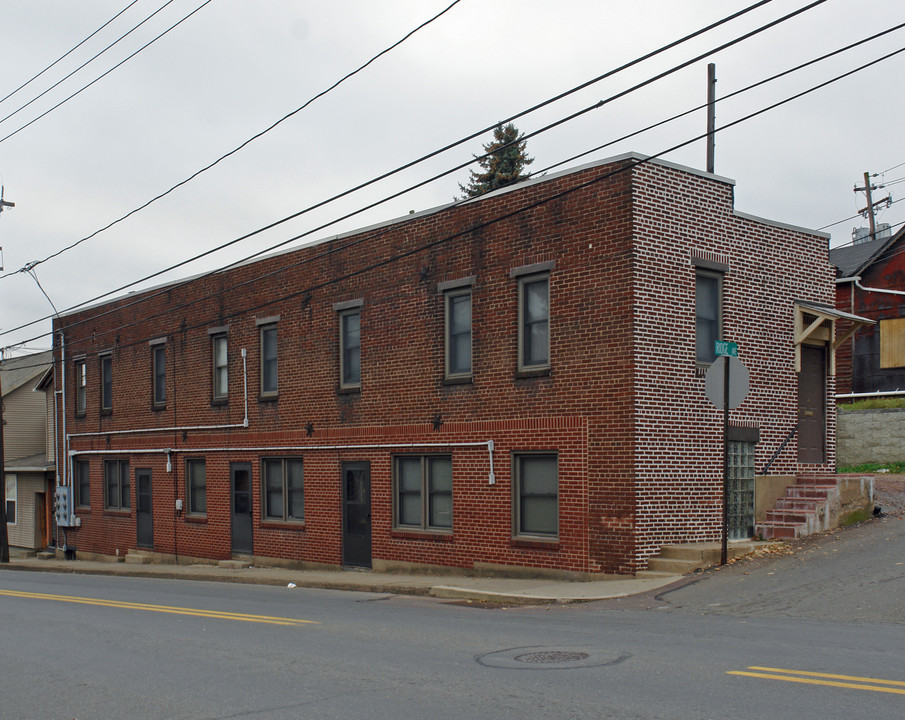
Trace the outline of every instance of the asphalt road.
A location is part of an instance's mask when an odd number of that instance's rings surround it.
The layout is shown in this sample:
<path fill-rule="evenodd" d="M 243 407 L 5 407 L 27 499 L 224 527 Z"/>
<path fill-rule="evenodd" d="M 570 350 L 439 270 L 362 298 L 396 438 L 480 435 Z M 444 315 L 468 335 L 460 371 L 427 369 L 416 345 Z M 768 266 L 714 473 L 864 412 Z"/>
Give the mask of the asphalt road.
<path fill-rule="evenodd" d="M 607 718 L 657 720 L 752 720 L 764 718 L 901 718 L 905 712 L 905 630 L 900 613 L 903 568 L 897 556 L 905 521 L 890 519 L 815 538 L 788 555 L 773 555 L 690 577 L 687 585 L 661 594 L 584 605 L 523 608 L 488 608 L 427 598 L 149 579 L 9 572 L 0 575 L 0 718 L 52 718 L 60 720 L 258 718 Z"/>

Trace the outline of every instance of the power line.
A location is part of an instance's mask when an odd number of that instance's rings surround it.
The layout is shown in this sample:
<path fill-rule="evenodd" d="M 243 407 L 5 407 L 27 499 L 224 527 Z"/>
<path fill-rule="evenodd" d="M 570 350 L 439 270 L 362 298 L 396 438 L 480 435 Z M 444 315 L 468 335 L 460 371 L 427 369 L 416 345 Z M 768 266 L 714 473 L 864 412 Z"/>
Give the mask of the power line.
<path fill-rule="evenodd" d="M 815 64 L 872 41 L 905 27 L 905 23 L 901 23 L 888 29 L 847 45 L 838 49 L 756 82 L 718 98 L 714 102 L 719 103 Z M 532 171 L 528 176 L 534 176 L 548 172 L 553 169 L 574 161 L 605 148 L 699 111 L 708 107 L 708 103 L 704 103 L 697 106 L 603 144 L 536 171 Z M 897 182 L 905 181 L 905 177 L 885 184 L 893 184 Z"/>
<path fill-rule="evenodd" d="M 202 4 L 121 61 L 87 84 L 30 121 L 0 139 L 0 143 L 4 142 L 41 119 L 61 106 L 117 69 L 191 17 L 209 4 L 213 0 L 205 0 Z M 163 7 L 169 4 L 175 0 L 169 0 Z"/>
<path fill-rule="evenodd" d="M 566 190 L 558 192 L 486 221 L 482 221 L 463 230 L 427 243 L 356 270 L 320 283 L 288 293 L 256 305 L 243 306 L 229 313 L 217 315 L 221 319 L 226 319 L 309 294 L 313 292 L 436 247 L 444 243 L 464 237 L 511 218 L 650 162 L 707 137 L 705 132 L 677 144 L 652 156 L 631 161 L 622 167 Z M 716 132 L 721 132 L 818 90 L 904 52 L 903 48 L 814 86 L 744 116 L 717 128 Z M 163 312 L 112 328 L 106 329 L 105 333 L 118 332 L 131 326 L 157 318 L 231 292 L 247 284 L 260 281 L 264 276 L 256 276 L 233 286 L 212 292 L 205 296 L 176 306 L 169 307 Z M 375 239 L 372 235 L 364 234 L 359 240 L 342 247 L 333 249 L 290 266 L 283 266 L 266 275 L 272 275 L 315 260 L 333 252 L 346 249 L 360 242 Z M 130 303 L 67 325 L 63 329 L 69 330 L 106 314 L 118 312 L 135 303 Z M 192 329 L 209 325 L 211 319 L 187 326 L 183 329 Z M 119 346 L 126 347 L 148 340 L 144 338 Z M 165 292 L 171 292 L 186 283 L 168 287 Z M 70 342 L 79 342 L 85 338 L 76 338 Z M 144 298 L 135 302 L 150 299 Z"/>
<path fill-rule="evenodd" d="M 71 307 L 63 312 L 68 312 L 151 279 L 284 223 L 301 215 L 401 171 L 475 137 L 494 128 L 497 122 L 478 132 L 369 181 L 245 235 L 230 241 L 191 258 Z M 800 14 L 826 1 L 818 0 L 797 10 L 698 56 L 635 86 L 631 89 L 610 97 L 526 136 L 531 137 L 599 107 L 684 67 L 708 55 L 728 47 Z M 530 108 L 501 122 L 506 123 L 525 115 L 613 75 L 646 59 L 675 46 L 756 8 L 771 0 L 763 0 L 754 5 L 645 55 Z M 253 254 L 224 267 L 210 271 L 202 276 L 207 276 L 237 264 L 245 262 L 368 210 L 476 162 L 487 155 L 473 159 L 412 186 L 325 224 Z M 0 334 L 8 334 L 49 318 L 48 316 Z M 18 273 L 35 265 L 29 264 Z"/>
<path fill-rule="evenodd" d="M 152 13 L 143 20 L 113 42 L 51 86 L 0 120 L 0 124 L 11 118 L 57 87 L 99 57 L 117 44 L 148 21 L 174 1 L 175 0 L 168 0 L 165 4 Z"/>
<path fill-rule="evenodd" d="M 5 101 L 27 86 L 43 74 L 47 72 L 97 34 L 113 22 L 139 1 L 137 0 L 132 0 L 132 2 L 93 32 L 49 65 L 13 90 L 3 98 L 0 98 L 0 103 Z"/>
<path fill-rule="evenodd" d="M 143 210 L 231 156 L 237 153 L 253 142 L 309 106 L 317 100 L 327 94 L 352 77 L 362 71 L 377 60 L 403 43 L 416 33 L 445 14 L 461 1 L 455 0 L 450 5 L 409 32 L 396 42 L 378 53 L 356 69 L 348 73 L 330 86 L 312 97 L 297 108 L 246 140 L 236 147 L 173 186 L 124 215 L 92 233 L 49 255 L 41 260 L 33 261 L 19 270 L 0 276 L 3 279 L 54 258 L 107 230 Z M 202 253 L 184 262 L 161 271 L 163 273 L 203 257 L 210 253 Z M 326 203 L 336 199 L 341 195 L 330 199 Z"/>

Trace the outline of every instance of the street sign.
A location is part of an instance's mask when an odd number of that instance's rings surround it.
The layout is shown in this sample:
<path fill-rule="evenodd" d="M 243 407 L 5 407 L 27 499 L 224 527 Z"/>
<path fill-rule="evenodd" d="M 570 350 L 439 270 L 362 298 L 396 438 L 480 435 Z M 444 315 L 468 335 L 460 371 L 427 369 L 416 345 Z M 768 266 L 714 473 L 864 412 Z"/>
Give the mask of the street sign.
<path fill-rule="evenodd" d="M 738 357 L 738 345 L 736 342 L 724 340 L 717 340 L 715 343 L 715 355 L 720 356 L 729 356 Z"/>
<path fill-rule="evenodd" d="M 705 382 L 705 393 L 708 399 L 719 409 L 723 409 L 725 404 L 724 382 L 724 366 L 729 363 L 729 378 L 728 409 L 735 409 L 740 405 L 747 395 L 749 390 L 749 372 L 746 366 L 736 356 L 722 355 L 717 358 L 707 371 Z"/>

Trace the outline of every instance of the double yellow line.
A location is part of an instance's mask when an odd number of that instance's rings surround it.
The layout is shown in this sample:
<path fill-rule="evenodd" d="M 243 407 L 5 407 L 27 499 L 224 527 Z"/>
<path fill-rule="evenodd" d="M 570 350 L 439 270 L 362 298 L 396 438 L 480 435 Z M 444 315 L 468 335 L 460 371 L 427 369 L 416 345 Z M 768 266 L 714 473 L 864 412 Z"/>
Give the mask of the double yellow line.
<path fill-rule="evenodd" d="M 117 601 L 102 599 L 72 596 L 4 590 L 0 590 L 0 596 L 4 596 L 31 599 L 55 601 L 122 609 L 147 611 L 215 619 L 271 624 L 287 626 L 298 626 L 310 624 L 320 624 L 315 621 L 268 616 L 246 614 L 148 604 Z"/>
<path fill-rule="evenodd" d="M 819 685 L 897 694 L 905 694 L 905 682 L 864 677 L 842 675 L 764 667 L 751 666 L 745 671 L 727 671 L 727 674 L 799 683 Z"/>

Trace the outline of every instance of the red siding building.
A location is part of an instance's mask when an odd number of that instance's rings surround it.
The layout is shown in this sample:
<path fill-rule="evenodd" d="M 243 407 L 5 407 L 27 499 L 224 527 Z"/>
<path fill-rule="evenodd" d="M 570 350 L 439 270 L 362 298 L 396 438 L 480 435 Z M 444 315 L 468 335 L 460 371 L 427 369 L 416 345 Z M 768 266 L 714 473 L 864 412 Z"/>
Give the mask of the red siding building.
<path fill-rule="evenodd" d="M 839 310 L 873 319 L 876 324 L 863 324 L 847 328 L 853 335 L 839 346 L 837 391 L 842 394 L 905 393 L 905 229 L 891 235 L 831 250 L 830 257 L 837 270 L 836 305 Z"/>
<path fill-rule="evenodd" d="M 66 315 L 55 324 L 57 361 L 65 364 L 67 480 L 72 486 L 73 519 L 65 538 L 82 553 L 113 555 L 143 547 L 173 561 L 254 556 L 258 562 L 393 569 L 453 567 L 470 571 L 547 570 L 579 574 L 634 573 L 666 543 L 720 539 L 722 511 L 722 417 L 704 394 L 705 372 L 714 358 L 714 340 L 734 340 L 750 373 L 750 393 L 732 416 L 732 536 L 751 536 L 754 472 L 799 476 L 826 475 L 835 465 L 831 334 L 835 315 L 813 315 L 835 299 L 826 235 L 755 218 L 734 211 L 733 181 L 659 160 L 627 155 L 512 186 L 470 202 L 453 204 Z M 817 407 L 810 434 L 796 432 L 802 384 Z"/>

